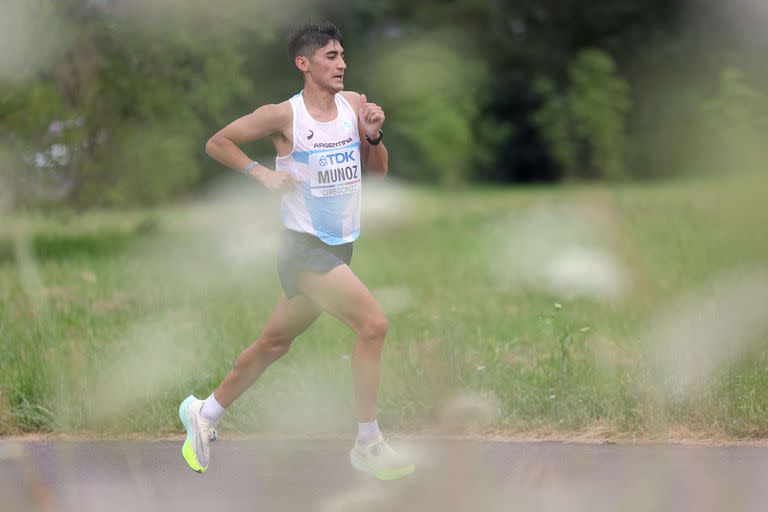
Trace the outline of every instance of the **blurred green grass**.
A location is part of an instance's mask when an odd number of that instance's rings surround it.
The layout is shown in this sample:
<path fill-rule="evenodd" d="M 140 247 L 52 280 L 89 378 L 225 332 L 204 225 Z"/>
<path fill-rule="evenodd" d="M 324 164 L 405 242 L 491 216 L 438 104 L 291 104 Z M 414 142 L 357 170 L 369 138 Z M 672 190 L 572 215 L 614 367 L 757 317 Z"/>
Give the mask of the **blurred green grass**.
<path fill-rule="evenodd" d="M 521 431 L 596 432 L 602 435 L 662 435 L 679 428 L 710 435 L 761 437 L 768 435 L 768 341 L 766 333 L 756 333 L 756 342 L 734 363 L 720 369 L 708 386 L 682 398 L 659 403 L 653 389 L 664 387 L 649 361 L 647 332 L 656 317 L 681 295 L 728 271 L 763 266 L 768 260 L 768 209 L 763 200 L 763 178 L 754 177 L 726 182 L 707 181 L 617 186 L 579 186 L 552 188 L 471 188 L 450 192 L 424 188 L 407 190 L 408 208 L 396 206 L 364 221 L 363 236 L 356 245 L 352 267 L 384 305 L 390 317 L 380 401 L 380 422 L 391 429 L 430 429 L 439 424 L 452 397 L 468 391 L 487 399 L 495 414 L 486 428 Z M 0 227 L 0 433 L 47 431 L 137 432 L 159 434 L 179 431 L 176 407 L 187 394 L 208 395 L 241 350 L 257 336 L 280 291 L 274 268 L 274 198 L 221 217 L 222 204 L 119 213 L 101 212 L 60 217 L 21 215 L 5 217 Z M 324 315 L 223 418 L 222 429 L 303 433 L 348 431 L 355 423 L 349 360 L 354 337 L 338 321 Z M 571 231 L 573 220 L 589 228 L 589 239 L 614 255 L 630 276 L 628 291 L 619 298 L 569 297 L 526 280 L 514 281 L 500 271 L 534 240 L 516 239 L 508 225 L 539 211 L 557 212 L 541 232 L 558 223 Z"/>

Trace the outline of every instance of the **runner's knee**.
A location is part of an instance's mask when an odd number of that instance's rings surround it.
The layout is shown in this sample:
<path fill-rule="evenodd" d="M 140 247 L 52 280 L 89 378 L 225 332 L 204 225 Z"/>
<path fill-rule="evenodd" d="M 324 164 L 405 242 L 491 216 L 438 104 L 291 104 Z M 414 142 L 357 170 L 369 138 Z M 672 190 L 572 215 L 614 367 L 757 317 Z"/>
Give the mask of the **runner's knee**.
<path fill-rule="evenodd" d="M 265 352 L 272 355 L 277 359 L 288 352 L 294 338 L 293 336 L 280 333 L 263 333 L 261 338 L 259 341 L 260 348 Z"/>
<path fill-rule="evenodd" d="M 383 342 L 388 330 L 388 321 L 385 315 L 381 314 L 377 314 L 367 319 L 363 324 L 358 334 L 362 339 L 379 342 Z"/>

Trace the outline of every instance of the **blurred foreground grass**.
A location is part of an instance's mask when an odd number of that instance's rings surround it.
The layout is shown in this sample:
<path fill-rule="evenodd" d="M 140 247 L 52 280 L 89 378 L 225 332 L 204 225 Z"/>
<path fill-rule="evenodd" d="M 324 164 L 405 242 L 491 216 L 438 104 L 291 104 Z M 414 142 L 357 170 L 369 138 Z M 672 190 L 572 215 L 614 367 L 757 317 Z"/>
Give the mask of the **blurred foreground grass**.
<path fill-rule="evenodd" d="M 391 187 L 367 190 L 363 235 L 356 245 L 352 267 L 380 300 L 390 316 L 380 403 L 380 421 L 386 428 L 415 429 L 442 427 L 451 413 L 493 429 L 663 436 L 681 430 L 710 435 L 761 437 L 768 435 L 768 334 L 760 324 L 740 336 L 748 341 L 732 347 L 727 328 L 745 309 L 730 302 L 696 317 L 698 295 L 716 296 L 729 276 L 758 276 L 768 260 L 768 208 L 763 199 L 764 180 L 754 177 L 726 182 L 669 183 L 642 186 L 505 189 L 477 188 L 457 192 Z M 223 376 L 238 353 L 257 336 L 280 291 L 274 268 L 277 199 L 253 190 L 222 193 L 202 203 L 153 211 L 89 213 L 83 216 L 8 216 L 0 224 L 0 434 L 24 431 L 83 431 L 163 433 L 178 431 L 177 405 L 189 392 L 205 397 Z M 324 315 L 224 418 L 221 429 L 307 433 L 348 432 L 355 425 L 349 357 L 354 336 L 335 320 Z M 692 303 L 674 334 L 685 344 L 659 365 L 655 325 Z M 681 361 L 710 352 L 714 363 L 693 386 Z M 699 346 L 692 324 L 719 335 Z"/>

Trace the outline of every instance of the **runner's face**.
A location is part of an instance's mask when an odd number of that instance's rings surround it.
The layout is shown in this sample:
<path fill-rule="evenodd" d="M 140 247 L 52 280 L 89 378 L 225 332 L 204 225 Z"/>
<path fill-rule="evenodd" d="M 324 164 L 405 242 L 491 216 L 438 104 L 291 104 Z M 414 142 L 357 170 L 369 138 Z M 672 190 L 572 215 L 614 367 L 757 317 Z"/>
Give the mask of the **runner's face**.
<path fill-rule="evenodd" d="M 310 73 L 314 81 L 322 87 L 338 92 L 344 89 L 344 84 L 343 82 L 346 65 L 344 58 L 344 49 L 338 41 L 331 41 L 323 47 L 317 49 L 311 59 Z"/>

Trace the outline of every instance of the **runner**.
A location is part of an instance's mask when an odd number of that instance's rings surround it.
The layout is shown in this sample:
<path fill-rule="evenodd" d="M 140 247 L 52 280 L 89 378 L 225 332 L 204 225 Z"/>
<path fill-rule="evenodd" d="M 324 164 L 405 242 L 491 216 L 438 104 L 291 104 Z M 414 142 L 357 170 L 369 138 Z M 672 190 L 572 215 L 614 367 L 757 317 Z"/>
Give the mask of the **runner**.
<path fill-rule="evenodd" d="M 304 90 L 282 103 L 263 106 L 223 128 L 207 142 L 206 152 L 219 162 L 261 182 L 268 189 L 282 193 L 281 219 L 285 228 L 278 254 L 278 274 L 284 291 L 258 339 L 240 354 L 227 376 L 205 401 L 192 396 L 183 401 L 178 412 L 188 434 L 181 451 L 189 467 L 198 472 L 206 472 L 210 458 L 210 443 L 216 440 L 215 425 L 224 412 L 269 366 L 287 352 L 294 339 L 306 330 L 324 310 L 341 320 L 357 334 L 352 356 L 352 365 L 358 420 L 358 435 L 350 452 L 350 462 L 355 468 L 385 480 L 403 477 L 413 472 L 415 466 L 396 453 L 383 438 L 376 421 L 376 401 L 379 384 L 381 352 L 388 325 L 383 309 L 349 267 L 354 243 L 360 232 L 361 169 L 383 176 L 388 172 L 388 153 L 382 141 L 383 110 L 364 95 L 343 90 L 346 66 L 340 31 L 331 24 L 302 26 L 289 40 L 289 54 L 304 78 Z M 248 158 L 238 146 L 265 137 L 271 137 L 277 152 L 274 171 Z"/>

